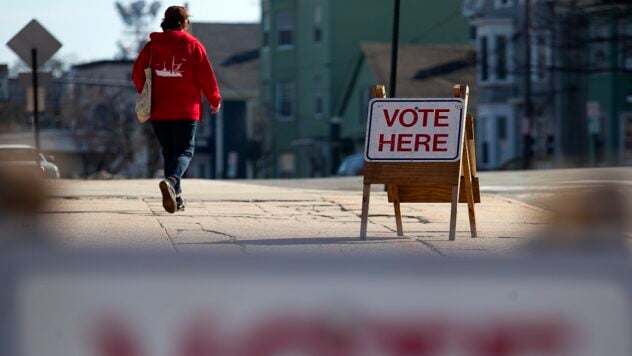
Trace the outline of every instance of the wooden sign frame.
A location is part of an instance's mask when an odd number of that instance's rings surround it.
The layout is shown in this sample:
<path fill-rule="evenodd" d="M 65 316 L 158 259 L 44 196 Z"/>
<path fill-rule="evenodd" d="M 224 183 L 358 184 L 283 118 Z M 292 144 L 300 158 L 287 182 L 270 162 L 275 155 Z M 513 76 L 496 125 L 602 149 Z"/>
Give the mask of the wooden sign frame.
<path fill-rule="evenodd" d="M 449 237 L 450 241 L 455 241 L 457 208 L 458 203 L 467 203 L 471 235 L 472 239 L 477 237 L 475 204 L 480 202 L 479 180 L 477 176 L 474 129 L 474 118 L 472 114 L 466 114 L 465 123 L 465 132 L 463 136 L 461 160 L 453 162 L 366 162 L 364 172 L 360 239 L 366 241 L 371 184 L 385 184 L 389 202 L 393 203 L 398 237 L 403 235 L 403 230 L 400 203 L 451 203 L 451 211 Z M 469 86 L 462 84 L 456 84 L 453 90 L 453 97 L 464 99 L 464 109 L 467 113 L 467 104 L 469 93 Z M 384 85 L 378 85 L 373 88 L 373 98 L 386 98 Z"/>

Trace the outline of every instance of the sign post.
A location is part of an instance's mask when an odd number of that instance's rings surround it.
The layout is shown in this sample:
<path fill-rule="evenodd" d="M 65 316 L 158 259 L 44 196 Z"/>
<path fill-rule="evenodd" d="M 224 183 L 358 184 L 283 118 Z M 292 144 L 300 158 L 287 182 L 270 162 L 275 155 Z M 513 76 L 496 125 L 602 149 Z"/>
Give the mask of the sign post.
<path fill-rule="evenodd" d="M 459 202 L 467 202 L 472 237 L 476 237 L 475 203 L 480 203 L 479 183 L 476 174 L 476 166 L 473 124 L 473 116 L 467 113 L 469 89 L 466 85 L 455 85 L 453 98 L 419 99 L 385 99 L 384 86 L 375 86 L 373 98 L 369 105 L 365 152 L 365 164 L 361 228 L 360 235 L 362 240 L 366 239 L 370 191 L 370 184 L 386 184 L 389 202 L 393 202 L 398 236 L 403 236 L 403 230 L 400 203 L 432 203 L 447 202 L 451 203 L 451 214 L 449 240 L 455 240 L 457 206 Z"/>
<path fill-rule="evenodd" d="M 33 108 L 34 130 L 36 147 L 40 152 L 39 127 L 38 73 L 37 69 L 48 60 L 61 48 L 62 44 L 53 36 L 37 21 L 33 19 L 6 44 L 26 63 L 31 66 L 32 74 Z"/>

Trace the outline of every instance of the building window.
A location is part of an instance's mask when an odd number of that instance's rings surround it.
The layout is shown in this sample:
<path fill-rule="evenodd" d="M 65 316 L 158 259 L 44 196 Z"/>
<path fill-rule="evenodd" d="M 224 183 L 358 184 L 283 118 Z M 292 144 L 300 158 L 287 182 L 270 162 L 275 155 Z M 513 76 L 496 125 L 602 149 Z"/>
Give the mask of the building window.
<path fill-rule="evenodd" d="M 483 117 L 479 117 L 476 121 L 477 127 L 476 134 L 480 145 L 478 149 L 479 149 L 480 153 L 479 158 L 480 158 L 480 162 L 483 166 L 487 166 L 489 162 L 489 147 L 487 133 L 487 119 Z"/>
<path fill-rule="evenodd" d="M 620 39 L 621 67 L 625 70 L 632 70 L 632 20 L 625 19 L 620 23 L 620 27 L 619 31 L 620 35 Z"/>
<path fill-rule="evenodd" d="M 262 41 L 262 47 L 266 48 L 270 46 L 270 38 L 269 34 L 270 30 L 270 19 L 267 13 L 263 15 L 262 24 L 263 28 Z"/>
<path fill-rule="evenodd" d="M 315 118 L 321 118 L 323 114 L 324 108 L 324 103 L 323 90 L 322 79 L 319 75 L 314 78 L 314 114 Z"/>
<path fill-rule="evenodd" d="M 261 90 L 262 90 L 261 95 L 262 108 L 266 118 L 274 116 L 275 112 L 273 104 L 273 97 L 272 93 L 273 89 L 271 84 L 269 80 L 263 80 Z"/>
<path fill-rule="evenodd" d="M 285 81 L 277 84 L 277 119 L 285 121 L 292 120 L 294 115 L 295 105 L 295 84 L 289 81 Z"/>
<path fill-rule="evenodd" d="M 320 5 L 316 5 L 314 9 L 314 13 L 313 34 L 313 38 L 314 42 L 318 43 L 322 42 L 322 6 Z"/>
<path fill-rule="evenodd" d="M 480 77 L 481 81 L 487 81 L 489 78 L 489 74 L 488 69 L 489 71 L 488 58 L 488 41 L 486 36 L 482 36 L 480 39 L 480 47 L 479 51 L 480 59 Z"/>
<path fill-rule="evenodd" d="M 289 178 L 293 177 L 295 170 L 295 157 L 293 153 L 287 152 L 279 155 L 278 160 L 279 164 L 278 169 L 279 167 L 279 176 L 282 178 Z"/>
<path fill-rule="evenodd" d="M 544 81 L 548 76 L 548 70 L 552 63 L 550 43 L 550 36 L 548 32 L 541 31 L 531 34 L 531 69 L 532 67 L 531 76 L 533 81 Z"/>
<path fill-rule="evenodd" d="M 632 114 L 623 114 L 622 119 L 622 123 L 623 127 L 621 133 L 622 136 L 621 141 L 621 146 L 622 144 L 621 151 L 622 159 L 624 163 L 632 163 Z"/>
<path fill-rule="evenodd" d="M 495 39 L 495 54 L 496 58 L 495 69 L 496 79 L 501 80 L 505 80 L 507 77 L 507 40 L 505 36 L 501 35 L 497 35 Z"/>
<path fill-rule="evenodd" d="M 590 66 L 592 70 L 599 69 L 605 69 L 608 65 L 608 54 L 609 31 L 608 24 L 595 24 L 590 27 L 590 37 L 589 41 L 590 45 Z"/>
<path fill-rule="evenodd" d="M 498 141 L 502 141 L 507 140 L 508 136 L 507 127 L 507 118 L 505 117 L 497 117 L 496 122 L 496 137 Z"/>
<path fill-rule="evenodd" d="M 278 44 L 279 47 L 292 47 L 293 43 L 294 19 L 290 11 L 286 10 L 282 10 L 277 13 Z"/>
<path fill-rule="evenodd" d="M 478 78 L 482 84 L 507 84 L 513 79 L 512 70 L 514 66 L 511 60 L 513 53 L 511 41 L 513 31 L 510 22 L 498 20 L 496 21 L 479 25 L 477 29 L 477 34 L 478 38 L 477 47 L 478 63 L 479 67 Z"/>

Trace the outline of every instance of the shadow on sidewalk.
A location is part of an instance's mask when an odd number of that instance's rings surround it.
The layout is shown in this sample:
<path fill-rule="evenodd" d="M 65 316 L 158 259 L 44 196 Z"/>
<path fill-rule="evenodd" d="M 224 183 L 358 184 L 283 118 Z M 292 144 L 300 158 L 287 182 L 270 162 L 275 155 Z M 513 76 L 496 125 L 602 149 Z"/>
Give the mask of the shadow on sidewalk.
<path fill-rule="evenodd" d="M 305 238 L 287 238 L 269 239 L 247 240 L 229 240 L 209 242 L 202 242 L 180 243 L 178 245 L 229 245 L 236 244 L 244 246 L 252 245 L 253 246 L 275 246 L 308 245 L 359 244 L 383 244 L 395 242 L 408 242 L 413 241 L 407 238 L 374 238 L 368 237 L 368 239 L 364 241 L 361 240 L 357 237 L 349 237 Z"/>

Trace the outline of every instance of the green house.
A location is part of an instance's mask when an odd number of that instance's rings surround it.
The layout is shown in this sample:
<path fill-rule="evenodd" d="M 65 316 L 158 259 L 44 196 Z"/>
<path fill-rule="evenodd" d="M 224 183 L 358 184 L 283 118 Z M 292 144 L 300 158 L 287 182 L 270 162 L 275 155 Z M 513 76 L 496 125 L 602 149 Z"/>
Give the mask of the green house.
<path fill-rule="evenodd" d="M 261 98 L 262 118 L 265 122 L 264 154 L 268 170 L 265 175 L 269 177 L 309 177 L 330 175 L 341 158 L 341 127 L 349 126 L 341 121 L 348 118 L 338 116 L 342 103 L 349 97 L 348 88 L 359 60 L 363 55 L 360 44 L 365 41 L 386 43 L 390 42 L 392 33 L 393 1 L 341 0 L 262 0 Z M 435 44 L 456 45 L 469 43 L 469 27 L 461 12 L 461 0 L 445 0 L 440 2 L 401 0 L 400 43 Z"/>
<path fill-rule="evenodd" d="M 588 66 L 586 82 L 586 111 L 588 127 L 590 163 L 595 164 L 619 164 L 632 165 L 632 5 L 627 4 L 624 12 L 619 9 L 606 5 L 600 6 L 593 6 L 586 14 L 587 23 L 588 52 Z"/>

